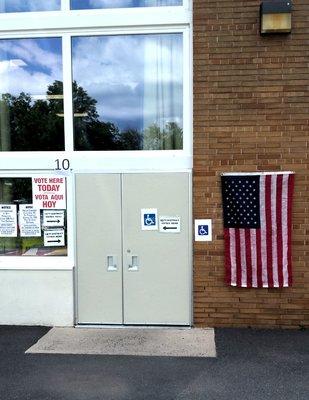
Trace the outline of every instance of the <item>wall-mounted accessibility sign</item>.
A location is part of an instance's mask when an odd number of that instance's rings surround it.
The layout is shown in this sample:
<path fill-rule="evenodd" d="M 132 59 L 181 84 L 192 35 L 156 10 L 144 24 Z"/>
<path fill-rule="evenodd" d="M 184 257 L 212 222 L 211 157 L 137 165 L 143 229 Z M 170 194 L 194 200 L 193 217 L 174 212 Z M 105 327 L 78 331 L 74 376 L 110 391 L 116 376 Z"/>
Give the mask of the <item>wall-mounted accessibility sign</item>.
<path fill-rule="evenodd" d="M 195 241 L 212 241 L 212 220 L 210 219 L 199 219 L 195 220 Z"/>
<path fill-rule="evenodd" d="M 44 226 L 53 227 L 60 227 L 64 226 L 64 210 L 44 210 L 43 213 L 43 224 Z"/>
<path fill-rule="evenodd" d="M 165 233 L 180 233 L 180 217 L 176 216 L 160 216 L 159 219 L 159 231 Z"/>
<path fill-rule="evenodd" d="M 0 206 L 0 237 L 17 237 L 17 210 L 16 205 L 7 205 L 3 204 L 1 205 Z"/>
<path fill-rule="evenodd" d="M 32 178 L 33 205 L 40 209 L 66 209 L 66 178 L 58 176 L 37 176 Z"/>
<path fill-rule="evenodd" d="M 19 207 L 19 217 L 20 237 L 41 237 L 40 210 L 32 205 L 28 204 L 21 204 Z"/>
<path fill-rule="evenodd" d="M 158 222 L 157 209 L 151 208 L 148 209 L 144 208 L 146 209 L 141 209 L 141 226 L 142 230 L 158 230 Z"/>
<path fill-rule="evenodd" d="M 59 246 L 64 246 L 65 244 L 64 233 L 64 229 L 52 229 L 50 230 L 45 230 L 44 233 L 44 246 L 52 246 L 50 247 Z"/>

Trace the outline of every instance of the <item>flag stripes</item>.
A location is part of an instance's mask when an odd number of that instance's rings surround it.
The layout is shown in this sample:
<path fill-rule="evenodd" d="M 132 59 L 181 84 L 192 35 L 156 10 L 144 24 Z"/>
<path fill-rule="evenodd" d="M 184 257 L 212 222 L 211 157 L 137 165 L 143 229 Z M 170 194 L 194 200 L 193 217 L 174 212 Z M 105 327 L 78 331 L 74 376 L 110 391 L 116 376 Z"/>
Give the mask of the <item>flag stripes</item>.
<path fill-rule="evenodd" d="M 260 223 L 259 228 L 229 227 L 224 227 L 225 249 L 226 281 L 229 285 L 241 287 L 259 287 L 272 288 L 287 287 L 292 284 L 291 247 L 291 217 L 292 199 L 294 184 L 294 173 L 272 174 L 259 174 L 259 203 Z M 229 208 L 232 200 L 229 200 Z"/>

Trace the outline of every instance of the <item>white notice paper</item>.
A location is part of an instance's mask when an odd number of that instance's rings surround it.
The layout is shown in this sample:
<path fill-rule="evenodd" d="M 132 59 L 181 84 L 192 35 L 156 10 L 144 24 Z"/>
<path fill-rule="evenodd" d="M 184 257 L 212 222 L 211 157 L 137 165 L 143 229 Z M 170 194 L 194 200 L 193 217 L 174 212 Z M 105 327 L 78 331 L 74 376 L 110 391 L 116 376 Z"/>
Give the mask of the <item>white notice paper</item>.
<path fill-rule="evenodd" d="M 64 225 L 64 210 L 44 210 L 43 213 L 43 224 L 44 226 L 53 227 L 63 227 Z"/>
<path fill-rule="evenodd" d="M 47 247 L 53 246 L 51 247 L 59 246 L 63 246 L 65 245 L 64 234 L 64 229 L 54 229 L 52 230 L 45 230 L 44 233 L 44 246 L 49 246 Z"/>
<path fill-rule="evenodd" d="M 16 205 L 2 205 L 4 204 L 0 205 L 0 237 L 17 237 L 17 210 Z"/>
<path fill-rule="evenodd" d="M 66 209 L 66 178 L 58 176 L 45 175 L 43 176 L 37 176 L 32 178 L 32 183 L 33 205 L 40 209 Z"/>
<path fill-rule="evenodd" d="M 41 237 L 40 210 L 32 205 L 26 204 L 21 204 L 19 207 L 19 215 L 20 237 Z"/>
<path fill-rule="evenodd" d="M 180 233 L 180 227 L 181 229 L 180 222 L 180 217 L 176 216 L 160 216 L 159 219 L 159 230 L 160 232 L 169 233 Z"/>

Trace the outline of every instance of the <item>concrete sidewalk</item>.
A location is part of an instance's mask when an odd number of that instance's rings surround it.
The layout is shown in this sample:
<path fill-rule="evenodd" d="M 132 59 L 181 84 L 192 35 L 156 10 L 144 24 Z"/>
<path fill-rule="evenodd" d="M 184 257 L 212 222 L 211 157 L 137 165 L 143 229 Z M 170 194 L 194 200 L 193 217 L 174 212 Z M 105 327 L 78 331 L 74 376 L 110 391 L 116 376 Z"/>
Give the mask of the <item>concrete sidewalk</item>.
<path fill-rule="evenodd" d="M 309 400 L 309 331 L 288 331 L 237 329 L 215 329 L 215 336 L 217 351 L 217 358 L 189 357 L 162 357 L 99 355 L 43 354 L 24 354 L 27 350 L 50 330 L 46 327 L 0 327 L 0 400 L 7 400 L 229 400 Z"/>
<path fill-rule="evenodd" d="M 214 334 L 214 329 L 147 328 L 128 328 L 53 328 L 25 353 L 71 354 L 123 355 L 140 356 L 160 356 L 183 357 L 216 357 L 216 352 Z"/>

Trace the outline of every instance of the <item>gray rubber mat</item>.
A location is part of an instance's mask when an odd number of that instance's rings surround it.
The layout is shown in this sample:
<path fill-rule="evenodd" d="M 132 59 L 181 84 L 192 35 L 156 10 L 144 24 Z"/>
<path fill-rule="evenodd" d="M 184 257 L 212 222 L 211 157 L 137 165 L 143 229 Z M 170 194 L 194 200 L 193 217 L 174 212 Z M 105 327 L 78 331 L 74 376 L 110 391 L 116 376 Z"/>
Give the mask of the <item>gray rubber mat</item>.
<path fill-rule="evenodd" d="M 197 357 L 216 357 L 215 335 L 213 329 L 200 329 L 150 328 L 146 329 L 142 328 L 106 328 L 102 329 L 92 328 L 53 328 L 34 345 L 27 350 L 26 353 L 76 354 L 119 355 L 152 356 Z"/>

